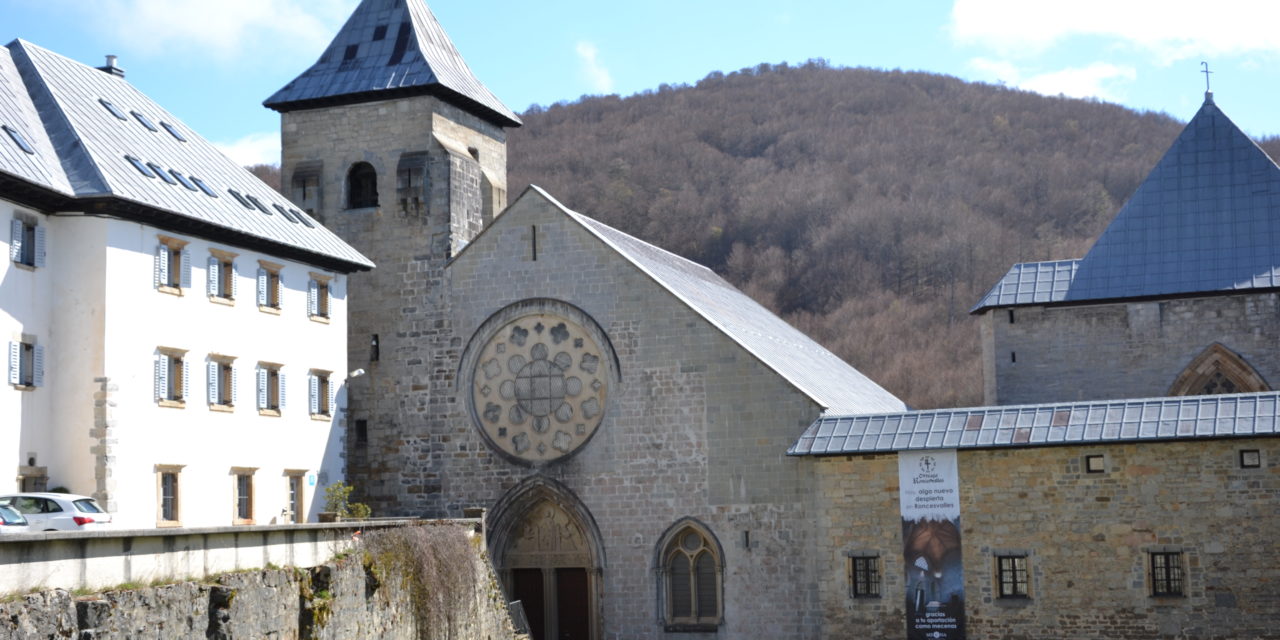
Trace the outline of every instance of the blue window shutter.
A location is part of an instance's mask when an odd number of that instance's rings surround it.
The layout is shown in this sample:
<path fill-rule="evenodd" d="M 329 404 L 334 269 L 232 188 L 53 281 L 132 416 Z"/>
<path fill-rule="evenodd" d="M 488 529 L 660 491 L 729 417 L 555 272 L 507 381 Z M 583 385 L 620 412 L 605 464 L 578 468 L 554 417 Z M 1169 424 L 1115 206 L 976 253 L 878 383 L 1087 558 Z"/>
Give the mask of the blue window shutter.
<path fill-rule="evenodd" d="M 259 268 L 257 274 L 257 304 L 260 306 L 266 306 L 268 301 L 267 288 L 269 280 L 267 270 L 263 268 Z"/>
<path fill-rule="evenodd" d="M 268 372 L 265 368 L 259 366 L 257 370 L 257 405 L 258 409 L 266 409 L 268 398 L 267 388 Z"/>
<path fill-rule="evenodd" d="M 12 340 L 9 344 L 8 373 L 8 384 L 17 385 L 20 383 L 20 363 L 21 343 Z"/>
<path fill-rule="evenodd" d="M 182 396 L 181 401 L 188 402 L 192 400 L 189 391 L 189 384 L 191 377 L 191 371 L 184 358 L 175 360 L 180 368 L 182 385 L 181 392 Z"/>
<path fill-rule="evenodd" d="M 34 261 L 34 266 L 44 268 L 46 264 L 46 228 L 42 225 L 37 225 L 34 231 L 35 245 Z"/>
<path fill-rule="evenodd" d="M 23 222 L 16 218 L 11 220 L 10 260 L 17 262 L 21 260 L 22 252 L 22 241 L 24 233 Z"/>
<path fill-rule="evenodd" d="M 285 407 L 286 401 L 286 382 L 285 375 L 282 371 L 278 373 L 279 408 L 282 412 Z"/>
<path fill-rule="evenodd" d="M 207 261 L 207 295 L 217 297 L 219 293 L 219 278 L 220 264 L 219 259 L 215 256 L 210 256 Z"/>
<path fill-rule="evenodd" d="M 329 415 L 336 416 L 338 415 L 338 409 L 336 401 L 337 393 L 337 385 L 335 379 L 330 375 L 328 387 L 329 399 L 328 397 L 329 405 Z"/>
<path fill-rule="evenodd" d="M 237 404 L 237 368 L 232 364 L 229 368 L 231 378 L 230 383 L 230 399 L 233 406 Z"/>
<path fill-rule="evenodd" d="M 318 305 L 318 290 L 319 288 L 317 280 L 312 279 L 308 281 L 307 306 L 307 313 L 310 315 L 317 315 L 319 310 Z"/>
<path fill-rule="evenodd" d="M 219 404 L 218 389 L 218 383 L 219 363 L 211 360 L 207 365 L 207 391 L 208 403 L 211 405 Z"/>
<path fill-rule="evenodd" d="M 168 357 L 162 353 L 155 356 L 155 378 L 154 382 L 155 388 L 155 398 L 158 400 L 166 399 L 167 395 L 168 381 Z"/>
<path fill-rule="evenodd" d="M 314 415 L 320 413 L 319 382 L 319 377 L 313 374 L 308 375 L 309 393 L 309 412 Z"/>
<path fill-rule="evenodd" d="M 238 267 L 233 260 L 231 264 L 230 274 L 231 280 L 230 293 L 233 300 L 237 297 Z"/>
<path fill-rule="evenodd" d="M 154 286 L 159 287 L 166 284 L 168 267 L 169 251 L 165 245 L 158 245 L 156 248 L 154 270 Z"/>
<path fill-rule="evenodd" d="M 45 361 L 44 348 L 42 345 L 34 345 L 33 350 L 33 365 L 32 384 L 36 387 L 42 387 L 44 384 L 44 359 Z"/>
<path fill-rule="evenodd" d="M 191 288 L 191 267 L 190 252 L 184 248 L 180 253 L 181 264 L 180 283 L 182 288 Z"/>

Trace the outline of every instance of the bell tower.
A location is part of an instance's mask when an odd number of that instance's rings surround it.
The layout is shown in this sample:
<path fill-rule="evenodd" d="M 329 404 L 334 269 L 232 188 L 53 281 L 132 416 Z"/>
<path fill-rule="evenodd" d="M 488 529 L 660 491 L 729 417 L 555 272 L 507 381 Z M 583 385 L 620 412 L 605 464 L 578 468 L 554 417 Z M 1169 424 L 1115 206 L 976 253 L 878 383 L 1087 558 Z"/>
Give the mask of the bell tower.
<path fill-rule="evenodd" d="M 438 504 L 439 482 L 430 466 L 421 463 L 448 438 L 441 422 L 453 403 L 452 380 L 461 347 L 453 335 L 443 280 L 446 263 L 507 205 L 505 129 L 520 126 L 520 120 L 475 77 L 423 0 L 363 0 L 314 65 L 263 103 L 282 115 L 282 185 L 293 201 L 375 262 L 377 269 L 351 277 L 348 288 L 348 363 L 366 374 L 351 379 L 347 390 L 345 453 L 348 479 L 378 515 L 450 515 L 448 505 Z"/>

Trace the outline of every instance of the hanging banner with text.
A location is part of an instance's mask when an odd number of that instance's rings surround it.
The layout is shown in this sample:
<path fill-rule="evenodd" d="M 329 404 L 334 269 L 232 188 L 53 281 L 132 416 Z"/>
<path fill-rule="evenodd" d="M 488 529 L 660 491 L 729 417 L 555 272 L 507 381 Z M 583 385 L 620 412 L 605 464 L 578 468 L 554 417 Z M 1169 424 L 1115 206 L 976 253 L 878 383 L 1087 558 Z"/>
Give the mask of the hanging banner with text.
<path fill-rule="evenodd" d="M 906 586 L 907 640 L 961 640 L 965 639 L 963 581 L 957 465 L 956 450 L 899 451 L 900 500 L 903 534 Z"/>

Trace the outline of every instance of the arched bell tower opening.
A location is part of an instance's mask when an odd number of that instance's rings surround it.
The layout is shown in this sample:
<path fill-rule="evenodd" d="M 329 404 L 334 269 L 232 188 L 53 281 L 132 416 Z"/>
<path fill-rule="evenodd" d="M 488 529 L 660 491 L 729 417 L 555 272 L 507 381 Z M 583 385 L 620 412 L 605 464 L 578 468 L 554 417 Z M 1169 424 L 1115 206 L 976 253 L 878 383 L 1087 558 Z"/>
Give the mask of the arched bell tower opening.
<path fill-rule="evenodd" d="M 600 638 L 600 601 L 601 579 L 605 563 L 600 534 L 593 517 L 579 499 L 567 488 L 552 479 L 540 475 L 529 478 L 509 491 L 495 506 L 489 518 L 489 550 L 509 600 L 522 602 L 533 640 L 594 640 Z"/>

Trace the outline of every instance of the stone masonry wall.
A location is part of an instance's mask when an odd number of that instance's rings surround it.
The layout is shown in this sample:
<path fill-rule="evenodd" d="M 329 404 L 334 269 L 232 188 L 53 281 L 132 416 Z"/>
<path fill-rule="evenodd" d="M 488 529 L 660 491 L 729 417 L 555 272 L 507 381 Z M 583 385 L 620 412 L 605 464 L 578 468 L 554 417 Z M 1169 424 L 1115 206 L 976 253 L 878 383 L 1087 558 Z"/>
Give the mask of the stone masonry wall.
<path fill-rule="evenodd" d="M 1193 359 L 1216 341 L 1244 357 L 1274 389 L 1280 382 L 1280 293 L 1244 293 L 1235 295 L 1146 302 L 1069 306 L 1034 306 L 1013 308 L 1014 320 L 1011 324 L 1008 309 L 992 309 L 981 316 L 984 357 L 988 374 L 994 369 L 995 381 L 987 380 L 985 402 L 1002 405 L 1165 395 L 1176 378 Z"/>
<path fill-rule="evenodd" d="M 1280 638 L 1275 603 L 1280 602 L 1280 569 L 1274 532 L 1280 521 L 1280 440 L 1273 438 L 959 451 L 962 538 L 968 637 L 991 639 L 1243 639 Z M 815 459 L 823 508 L 819 516 L 819 577 L 824 620 L 823 637 L 905 637 L 905 595 L 896 454 Z M 1182 551 L 1185 569 L 1186 597 L 1151 597 L 1149 578 L 1149 551 Z M 994 562 L 996 553 L 1020 553 L 1029 556 L 1030 598 L 1004 600 L 996 595 Z M 877 554 L 881 558 L 882 598 L 850 597 L 847 554 Z M 1240 469 L 1239 450 L 1261 450 L 1262 468 Z M 1104 454 L 1106 473 L 1084 473 L 1083 457 Z"/>

